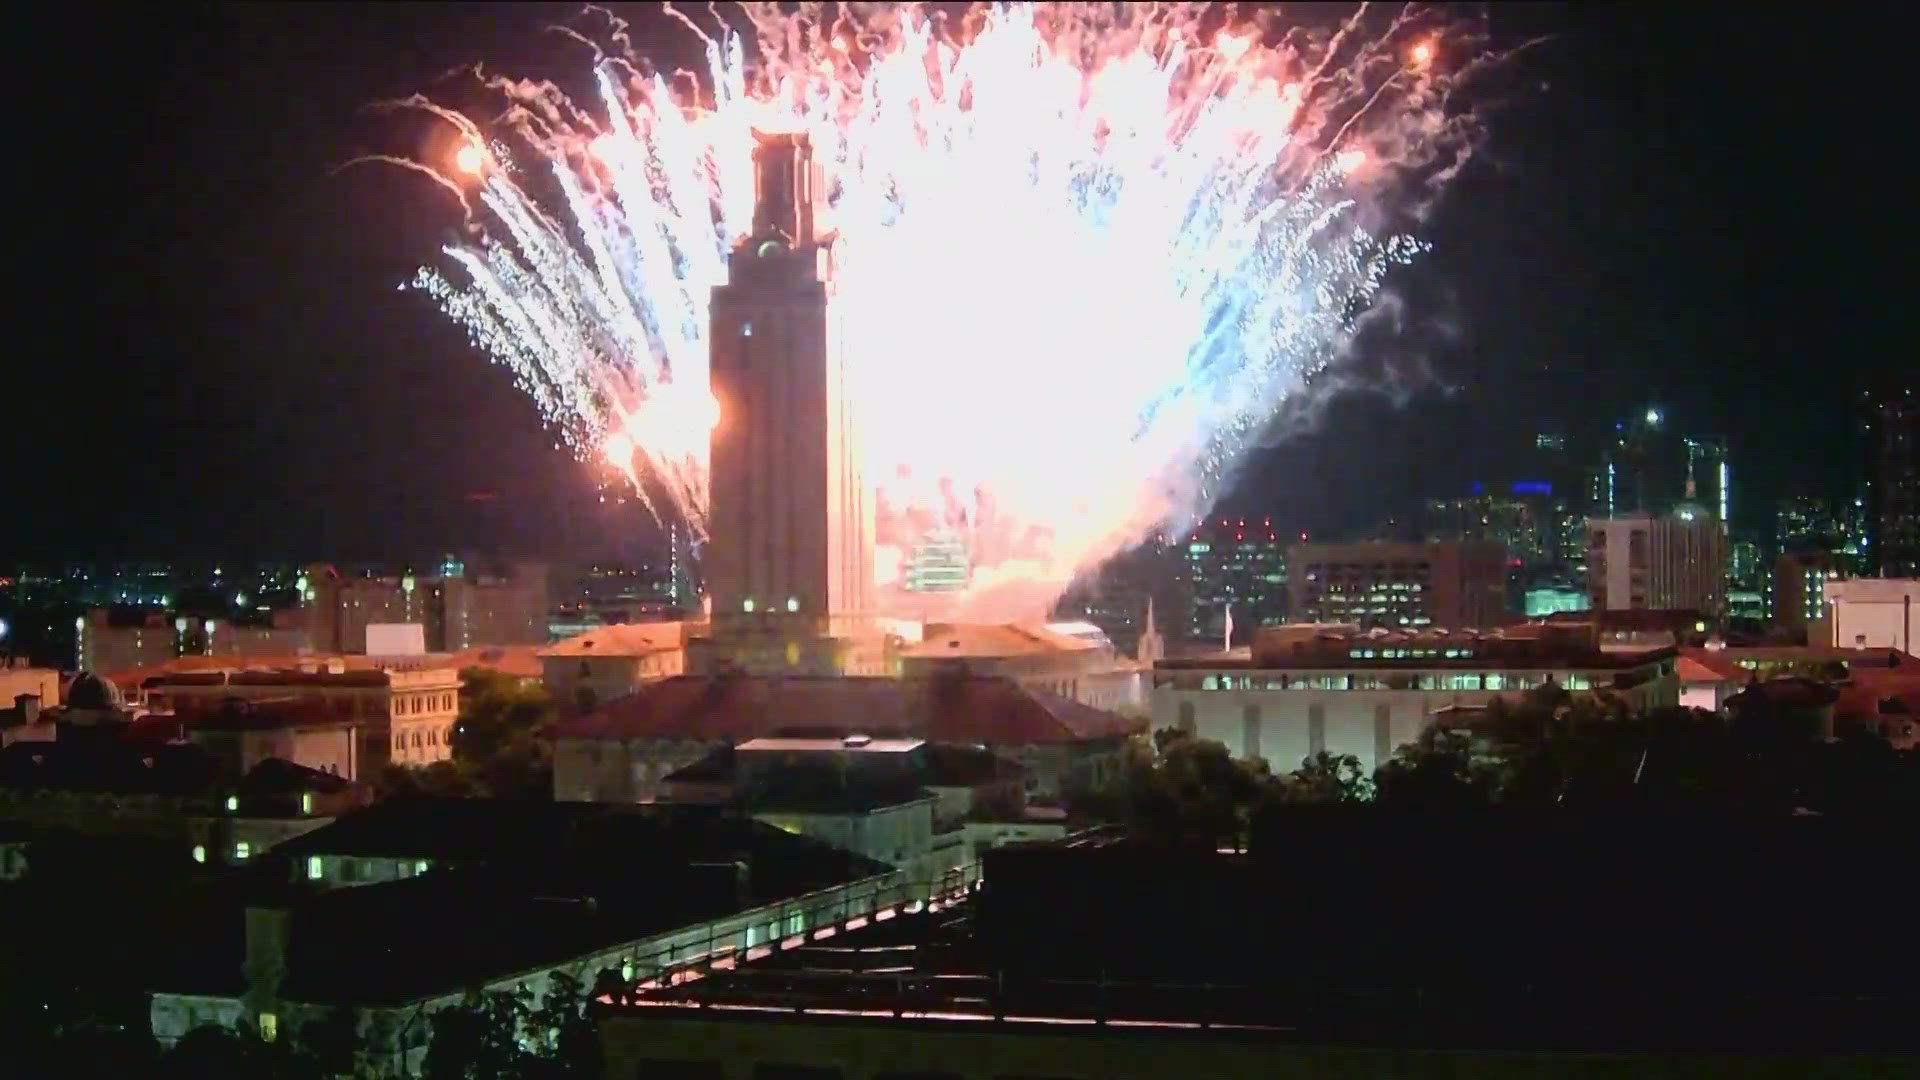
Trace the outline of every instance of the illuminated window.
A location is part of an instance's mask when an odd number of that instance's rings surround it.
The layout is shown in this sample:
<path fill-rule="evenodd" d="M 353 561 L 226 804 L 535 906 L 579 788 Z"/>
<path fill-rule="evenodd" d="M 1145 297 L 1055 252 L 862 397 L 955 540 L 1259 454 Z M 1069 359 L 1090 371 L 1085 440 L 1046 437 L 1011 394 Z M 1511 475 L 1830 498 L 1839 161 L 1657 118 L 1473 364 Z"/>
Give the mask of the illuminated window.
<path fill-rule="evenodd" d="M 415 861 L 414 870 L 415 875 L 426 873 L 429 867 L 428 861 L 424 860 Z"/>
<path fill-rule="evenodd" d="M 195 862 L 200 863 L 205 863 L 206 859 L 206 849 L 204 845 L 195 845 L 192 850 L 192 857 Z"/>
<path fill-rule="evenodd" d="M 323 875 L 323 858 L 317 855 L 308 857 L 307 864 L 307 875 L 310 880 L 319 880 Z"/>
<path fill-rule="evenodd" d="M 754 601 L 750 598 L 743 600 L 743 611 L 747 613 L 752 613 L 755 609 Z"/>
<path fill-rule="evenodd" d="M 742 337 L 751 337 L 753 333 L 753 327 L 750 320 L 741 322 L 740 333 Z"/>
<path fill-rule="evenodd" d="M 313 806 L 313 798 L 311 792 L 301 794 L 301 812 L 304 814 L 311 814 Z"/>
<path fill-rule="evenodd" d="M 238 808 L 238 801 L 237 796 L 229 796 L 225 802 L 226 809 L 230 812 L 236 812 Z"/>
<path fill-rule="evenodd" d="M 262 1040 L 268 1042 L 273 1042 L 277 1037 L 277 1015 L 264 1012 L 259 1015 L 259 1033 Z"/>
<path fill-rule="evenodd" d="M 244 861 L 250 857 L 251 851 L 250 843 L 245 841 L 240 841 L 235 845 L 234 856 L 236 861 Z"/>
<path fill-rule="evenodd" d="M 786 608 L 788 612 L 796 612 L 800 609 L 797 598 L 789 597 L 786 602 Z"/>

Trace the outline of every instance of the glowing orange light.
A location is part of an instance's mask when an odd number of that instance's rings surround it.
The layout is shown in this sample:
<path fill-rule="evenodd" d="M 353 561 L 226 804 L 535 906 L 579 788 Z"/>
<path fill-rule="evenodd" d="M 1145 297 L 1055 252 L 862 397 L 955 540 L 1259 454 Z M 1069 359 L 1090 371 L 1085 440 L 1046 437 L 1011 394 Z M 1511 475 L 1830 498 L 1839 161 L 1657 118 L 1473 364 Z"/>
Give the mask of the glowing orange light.
<path fill-rule="evenodd" d="M 485 155 L 478 146 L 471 144 L 465 144 L 457 151 L 455 157 L 455 164 L 461 171 L 471 175 L 479 175 L 485 163 Z"/>
<path fill-rule="evenodd" d="M 1343 172 L 1350 174 L 1360 169 L 1367 163 L 1368 156 L 1364 150 L 1351 150 L 1340 153 L 1335 159 L 1338 166 Z"/>
<path fill-rule="evenodd" d="M 1414 65 L 1424 67 L 1432 60 L 1434 53 L 1433 46 L 1427 42 L 1421 42 L 1413 47 L 1411 51 L 1411 59 Z"/>

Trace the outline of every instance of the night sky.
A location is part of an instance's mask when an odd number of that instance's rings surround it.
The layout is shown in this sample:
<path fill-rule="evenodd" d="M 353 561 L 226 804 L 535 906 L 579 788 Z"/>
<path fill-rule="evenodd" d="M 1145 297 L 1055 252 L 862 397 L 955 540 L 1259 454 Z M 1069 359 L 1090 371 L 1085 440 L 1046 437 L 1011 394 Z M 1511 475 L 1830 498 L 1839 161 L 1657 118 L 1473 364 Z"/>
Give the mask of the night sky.
<path fill-rule="evenodd" d="M 538 28 L 574 14 L 574 5 L 250 5 L 116 10 L 116 23 L 39 39 L 51 56 L 68 55 L 67 93 L 43 92 L 14 147 L 27 160 L 15 258 L 28 292 L 10 370 L 10 487 L 0 558 L 225 556 L 409 558 L 425 551 L 493 545 L 555 553 L 649 533 L 633 508 L 599 509 L 587 469 L 556 450 L 526 401 L 421 296 L 396 289 L 458 223 L 448 203 L 420 180 L 379 168 L 329 175 L 331 165 L 393 138 L 392 122 L 362 114 L 363 103 L 432 87 L 446 71 L 480 60 L 507 74 L 579 75 L 578 53 Z M 1777 490 L 1841 487 L 1850 475 L 1851 393 L 1870 372 L 1916 363 L 1892 325 L 1903 303 L 1897 232 L 1911 201 L 1893 185 L 1906 125 L 1889 123 L 1893 61 L 1864 43 L 1898 23 L 1854 13 L 1849 23 L 1755 6 L 1721 17 L 1633 5 L 1496 7 L 1492 27 L 1501 41 L 1558 33 L 1516 68 L 1512 103 L 1492 115 L 1490 141 L 1428 224 L 1436 250 L 1399 282 L 1423 323 L 1448 329 L 1427 384 L 1402 403 L 1365 395 L 1335 403 L 1314 428 L 1255 461 L 1236 500 L 1317 532 L 1364 528 L 1474 478 L 1514 475 L 1511 454 L 1543 421 L 1591 431 L 1654 402 L 1683 427 L 1732 439 L 1739 524 L 1755 526 Z"/>

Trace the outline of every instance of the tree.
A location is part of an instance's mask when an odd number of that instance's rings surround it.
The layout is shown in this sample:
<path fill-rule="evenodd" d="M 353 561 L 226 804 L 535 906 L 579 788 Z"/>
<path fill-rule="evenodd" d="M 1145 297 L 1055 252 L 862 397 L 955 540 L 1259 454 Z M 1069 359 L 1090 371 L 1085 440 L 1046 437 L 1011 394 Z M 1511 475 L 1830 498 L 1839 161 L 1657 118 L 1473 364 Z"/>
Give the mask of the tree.
<path fill-rule="evenodd" d="M 473 763 L 489 760 L 517 741 L 534 735 L 555 716 L 553 701 L 543 688 L 522 686 L 516 679 L 482 668 L 468 668 L 462 672 L 461 711 L 453 737 L 453 749 L 456 760 Z"/>
<path fill-rule="evenodd" d="M 1474 762 L 1471 739 L 1466 733 L 1436 725 L 1427 729 L 1415 741 L 1404 746 L 1375 773 L 1376 799 L 1385 806 L 1426 811 L 1456 809 L 1486 804 L 1491 799 L 1494 786 L 1486 768 Z"/>
<path fill-rule="evenodd" d="M 471 991 L 460 1005 L 445 1007 L 433 1013 L 430 1022 L 430 1040 L 421 1075 L 427 1080 L 519 1080 L 533 1068 L 534 1055 L 522 1047 L 520 1038 L 531 1010 L 529 992 Z"/>
<path fill-rule="evenodd" d="M 1195 738 L 1176 729 L 1165 729 L 1154 736 L 1161 753 L 1150 757 L 1142 747 L 1124 756 L 1114 781 L 1080 801 L 1079 808 L 1093 817 L 1123 823 L 1134 837 L 1150 843 L 1213 848 L 1223 844 L 1239 844 L 1244 838 L 1247 821 L 1262 792 L 1274 782 L 1263 760 L 1236 761 L 1220 742 Z"/>
<path fill-rule="evenodd" d="M 1335 803 L 1364 801 L 1373 797 L 1373 783 L 1356 755 L 1334 755 L 1324 750 L 1303 760 L 1301 767 L 1278 781 L 1272 792 L 1277 801 L 1289 803 Z"/>
<path fill-rule="evenodd" d="M 258 1078 L 262 1080 L 318 1080 L 333 1073 L 323 1072 L 314 1058 L 295 1043 L 288 1041 L 266 1041 L 251 1027 L 228 1028 L 216 1025 L 206 1025 L 186 1032 L 159 1061 L 157 1075 L 164 1080 L 199 1080 L 204 1077 L 223 1076 Z"/>
<path fill-rule="evenodd" d="M 550 972 L 546 994 L 537 1001 L 530 990 L 470 992 L 461 1004 L 444 1008 L 432 1014 L 430 1040 L 423 1070 L 425 1080 L 583 1080 L 603 1074 L 598 1038 L 587 1010 L 591 1000 L 582 981 L 564 971 Z"/>

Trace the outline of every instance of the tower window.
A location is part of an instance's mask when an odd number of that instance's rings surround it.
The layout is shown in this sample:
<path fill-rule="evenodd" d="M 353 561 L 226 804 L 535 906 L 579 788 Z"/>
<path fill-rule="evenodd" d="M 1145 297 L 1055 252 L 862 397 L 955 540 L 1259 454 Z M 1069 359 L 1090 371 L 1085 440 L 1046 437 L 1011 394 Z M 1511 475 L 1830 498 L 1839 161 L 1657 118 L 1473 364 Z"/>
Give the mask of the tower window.
<path fill-rule="evenodd" d="M 743 606 L 742 610 L 747 613 L 751 613 L 755 610 L 755 606 L 754 602 L 751 598 L 743 599 Z"/>
<path fill-rule="evenodd" d="M 789 597 L 786 603 L 786 610 L 789 612 L 796 612 L 800 609 L 797 598 Z"/>
<path fill-rule="evenodd" d="M 753 333 L 753 323 L 749 320 L 744 320 L 740 326 L 740 335 L 744 337 L 750 337 Z"/>

